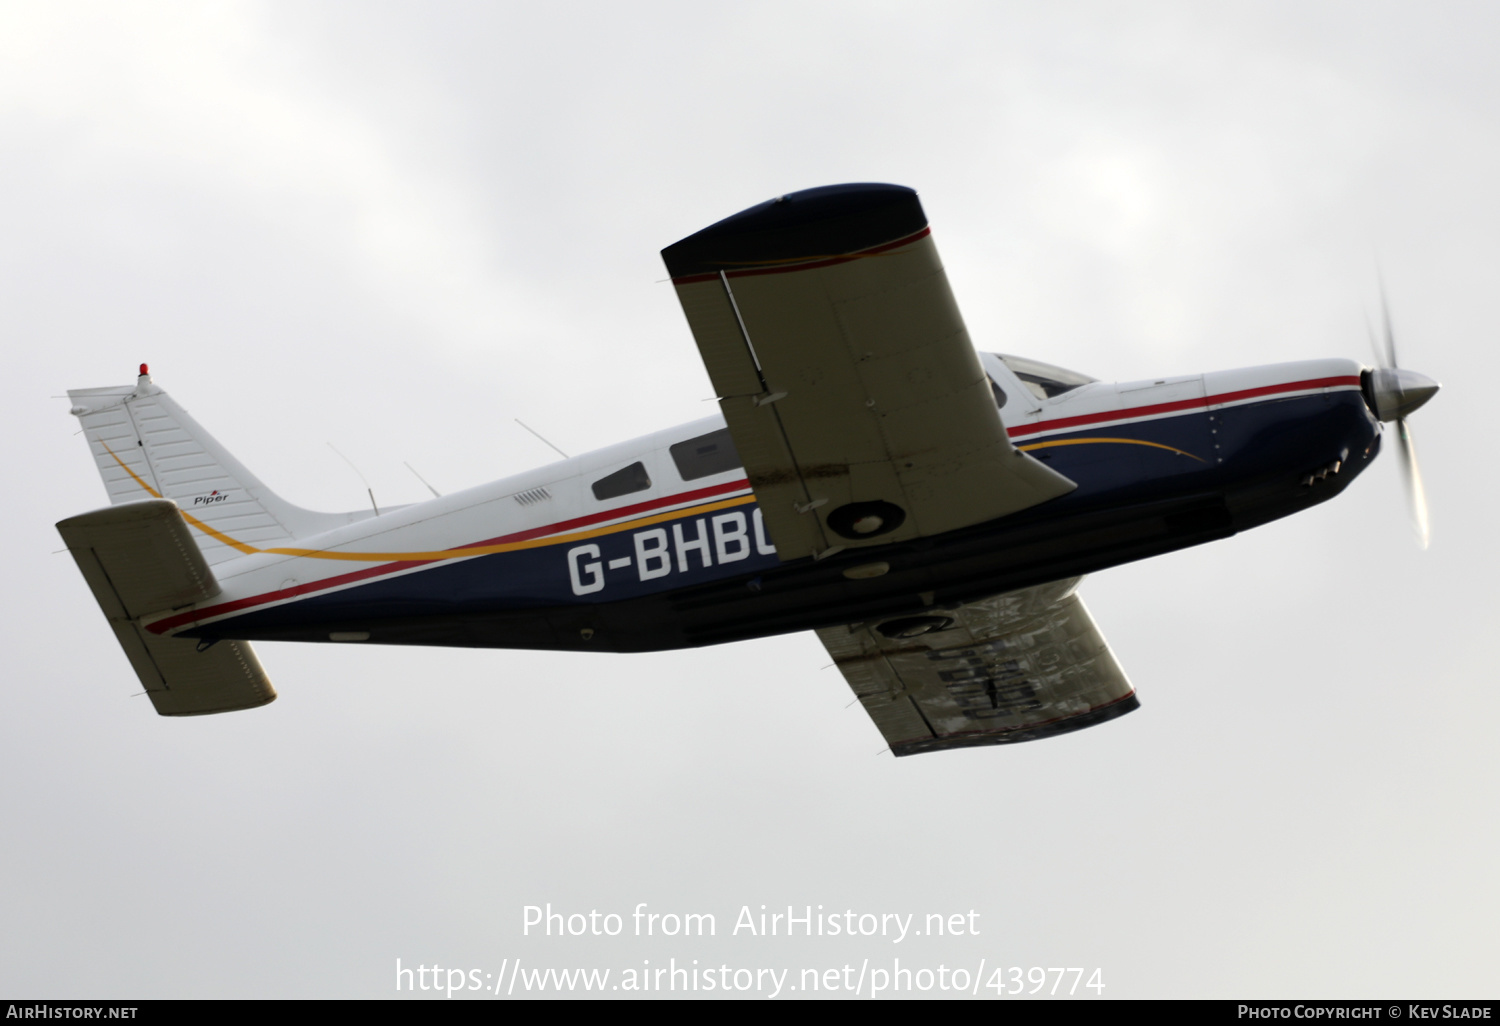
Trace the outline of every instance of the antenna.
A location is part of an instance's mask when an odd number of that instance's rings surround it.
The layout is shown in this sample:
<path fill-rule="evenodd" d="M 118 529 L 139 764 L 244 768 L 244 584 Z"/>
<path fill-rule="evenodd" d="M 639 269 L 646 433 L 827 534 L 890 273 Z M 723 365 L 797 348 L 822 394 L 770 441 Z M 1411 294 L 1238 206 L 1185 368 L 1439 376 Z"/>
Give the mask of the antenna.
<path fill-rule="evenodd" d="M 409 462 L 403 461 L 403 463 L 432 493 L 436 497 L 441 497 L 441 494 L 423 478 Z"/>
<path fill-rule="evenodd" d="M 368 481 L 351 460 L 335 447 L 331 442 L 325 443 L 350 466 L 365 485 L 373 508 L 376 516 L 380 515 L 379 509 Z"/>
<path fill-rule="evenodd" d="M 564 459 L 570 458 L 566 453 L 546 439 L 533 429 L 532 429 L 517 418 L 513 418 L 515 422 L 555 451 L 562 455 Z"/>

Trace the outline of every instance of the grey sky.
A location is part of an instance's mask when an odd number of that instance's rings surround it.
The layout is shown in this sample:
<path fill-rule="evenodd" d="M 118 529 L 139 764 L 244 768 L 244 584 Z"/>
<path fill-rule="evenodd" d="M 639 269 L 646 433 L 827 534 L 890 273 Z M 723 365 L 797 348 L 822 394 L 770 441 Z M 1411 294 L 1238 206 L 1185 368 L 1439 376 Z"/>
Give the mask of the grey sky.
<path fill-rule="evenodd" d="M 1474 439 L 1488 436 L 1500 250 L 1500 75 L 1492 55 L 1500 14 L 1484 4 L 799 4 L 5 4 L 0 7 L 0 322 L 11 392 L 0 767 L 0 994 L 35 996 L 387 996 L 396 961 L 497 972 L 501 962 L 622 969 L 670 960 L 800 969 L 871 964 L 1100 967 L 1108 996 L 1493 996 L 1500 794 L 1492 736 L 1500 707 L 1492 656 L 1495 485 Z M 403 460 L 445 492 L 549 461 L 516 416 L 573 453 L 706 415 L 710 388 L 657 254 L 662 246 L 755 202 L 797 188 L 864 179 L 917 187 L 975 342 L 1119 380 L 1323 356 L 1369 357 L 1365 323 L 1382 263 L 1404 363 L 1446 385 L 1414 422 L 1433 511 L 1433 548 L 1417 552 L 1390 453 L 1335 502 L 1226 542 L 1095 575 L 1082 592 L 1142 697 L 1138 714 L 1041 744 L 892 759 L 812 634 L 697 651 L 629 656 L 257 645 L 281 699 L 263 711 L 179 721 L 156 718 L 51 524 L 106 500 L 62 391 L 129 382 L 138 363 L 285 498 L 320 509 L 361 507 L 364 485 L 325 441 L 355 461 L 384 505 L 428 496 Z M 729 937 L 737 911 L 763 904 L 883 913 L 980 912 L 980 937 L 846 940 Z M 715 912 L 720 935 L 704 941 L 522 937 L 521 908 L 549 902 L 559 910 Z"/>

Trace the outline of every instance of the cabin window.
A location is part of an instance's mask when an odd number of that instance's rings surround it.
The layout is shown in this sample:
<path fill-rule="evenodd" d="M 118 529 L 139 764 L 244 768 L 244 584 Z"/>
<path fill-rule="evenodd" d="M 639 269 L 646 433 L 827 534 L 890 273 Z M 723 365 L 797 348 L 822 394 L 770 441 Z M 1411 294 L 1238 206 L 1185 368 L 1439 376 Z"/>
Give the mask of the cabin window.
<path fill-rule="evenodd" d="M 669 450 L 672 458 L 683 480 L 689 481 L 737 469 L 742 466 L 728 429 L 726 428 L 672 445 Z"/>
<path fill-rule="evenodd" d="M 1031 359 L 1003 354 L 997 354 L 1005 364 L 1038 399 L 1051 398 L 1098 380 L 1086 375 Z"/>
<path fill-rule="evenodd" d="M 592 490 L 595 498 L 602 501 L 649 489 L 652 485 L 644 463 L 637 461 L 592 483 Z"/>

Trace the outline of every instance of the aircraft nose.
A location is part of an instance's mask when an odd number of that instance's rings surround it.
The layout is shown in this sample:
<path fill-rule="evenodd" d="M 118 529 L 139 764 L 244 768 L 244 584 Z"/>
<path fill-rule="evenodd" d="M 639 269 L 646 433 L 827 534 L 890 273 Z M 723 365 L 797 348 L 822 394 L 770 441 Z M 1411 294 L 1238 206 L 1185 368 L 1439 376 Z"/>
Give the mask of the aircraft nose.
<path fill-rule="evenodd" d="M 1439 383 L 1421 373 L 1401 368 L 1380 368 L 1370 372 L 1370 406 L 1380 421 L 1387 422 L 1404 418 L 1428 402 L 1441 389 Z"/>

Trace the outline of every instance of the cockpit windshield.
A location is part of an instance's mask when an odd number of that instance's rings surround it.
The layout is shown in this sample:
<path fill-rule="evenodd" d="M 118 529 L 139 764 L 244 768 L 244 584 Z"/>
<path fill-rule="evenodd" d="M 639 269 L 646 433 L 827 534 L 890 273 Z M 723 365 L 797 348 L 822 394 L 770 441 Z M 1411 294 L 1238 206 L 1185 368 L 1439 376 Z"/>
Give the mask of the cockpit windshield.
<path fill-rule="evenodd" d="M 1027 358 L 1003 354 L 996 354 L 1038 399 L 1048 399 L 1098 380 L 1083 374 Z"/>

